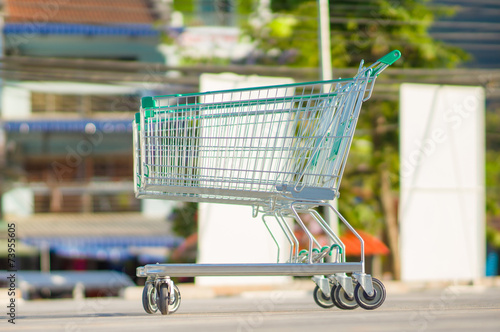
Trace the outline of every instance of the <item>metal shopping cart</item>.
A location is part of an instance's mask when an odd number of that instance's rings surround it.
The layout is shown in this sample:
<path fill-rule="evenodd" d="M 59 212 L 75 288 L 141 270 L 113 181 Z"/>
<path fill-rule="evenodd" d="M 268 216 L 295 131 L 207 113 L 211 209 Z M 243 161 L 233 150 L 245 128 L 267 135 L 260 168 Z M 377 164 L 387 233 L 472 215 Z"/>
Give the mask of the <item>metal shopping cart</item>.
<path fill-rule="evenodd" d="M 385 300 L 385 288 L 381 282 L 365 273 L 363 240 L 338 211 L 328 202 L 339 196 L 339 187 L 362 103 L 370 98 L 376 79 L 381 72 L 400 57 L 400 51 L 392 51 L 367 68 L 362 62 L 354 78 L 199 93 L 148 97 L 142 98 L 142 106 L 134 122 L 135 193 L 138 198 L 142 198 L 252 205 L 254 218 L 261 213 L 263 222 L 278 246 L 278 261 L 271 264 L 150 264 L 137 268 L 137 277 L 147 277 L 143 293 L 143 306 L 146 312 L 168 314 L 176 311 L 180 304 L 180 292 L 170 277 L 222 276 L 312 276 L 316 286 L 313 295 L 317 304 L 325 308 L 355 309 L 359 306 L 365 309 L 377 309 Z M 329 225 L 315 209 L 318 205 L 330 209 L 359 240 L 361 245 L 361 260 L 357 262 L 346 262 L 345 246 Z M 270 220 L 276 222 L 288 241 L 289 256 L 286 262 L 279 262 L 280 246 L 269 226 Z M 303 220 L 304 214 L 308 214 L 321 228 L 331 244 L 322 247 Z M 299 250 L 300 244 L 288 220 L 297 224 L 307 236 L 307 249 Z"/>

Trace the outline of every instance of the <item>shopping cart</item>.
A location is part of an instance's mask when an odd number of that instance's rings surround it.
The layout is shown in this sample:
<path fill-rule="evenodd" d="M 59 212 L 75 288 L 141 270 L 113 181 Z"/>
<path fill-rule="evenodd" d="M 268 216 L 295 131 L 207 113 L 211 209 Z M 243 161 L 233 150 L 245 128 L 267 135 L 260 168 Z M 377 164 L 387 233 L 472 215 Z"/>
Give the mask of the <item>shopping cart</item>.
<path fill-rule="evenodd" d="M 340 184 L 362 103 L 370 98 L 376 79 L 381 72 L 400 57 L 400 51 L 392 51 L 367 68 L 361 63 L 357 73 L 353 78 L 242 89 L 149 97 L 143 97 L 141 108 L 134 122 L 134 145 L 135 189 L 136 197 L 197 202 L 227 203 L 252 206 L 254 218 L 261 212 L 264 224 L 277 244 L 278 258 L 276 263 L 264 264 L 150 264 L 137 268 L 137 277 L 147 277 L 143 293 L 143 305 L 146 312 L 168 314 L 176 311 L 180 304 L 180 292 L 170 277 L 221 276 L 313 276 L 316 287 L 313 293 L 316 304 L 326 308 L 336 306 L 342 309 L 353 309 L 359 306 L 366 309 L 376 309 L 385 301 L 385 288 L 381 282 L 365 273 L 363 240 L 338 211 L 328 202 L 338 197 Z M 330 209 L 359 240 L 361 245 L 361 260 L 357 262 L 346 262 L 345 246 L 329 225 L 315 209 L 318 205 Z M 287 262 L 279 262 L 281 248 L 268 224 L 275 220 L 289 244 L 289 253 Z M 303 220 L 304 214 L 308 214 L 323 230 L 331 244 L 324 246 L 315 238 Z M 300 244 L 290 223 L 297 223 L 307 236 L 307 249 L 299 250 Z"/>

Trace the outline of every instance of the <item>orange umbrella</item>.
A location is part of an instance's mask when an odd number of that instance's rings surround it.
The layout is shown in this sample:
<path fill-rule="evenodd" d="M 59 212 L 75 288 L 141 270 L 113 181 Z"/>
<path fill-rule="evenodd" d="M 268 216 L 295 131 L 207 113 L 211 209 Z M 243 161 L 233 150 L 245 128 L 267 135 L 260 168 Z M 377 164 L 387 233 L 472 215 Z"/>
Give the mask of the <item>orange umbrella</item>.
<path fill-rule="evenodd" d="M 390 252 L 389 248 L 380 240 L 374 236 L 365 232 L 361 231 L 357 231 L 364 241 L 364 249 L 365 255 L 385 255 Z M 346 232 L 343 236 L 339 237 L 344 244 L 346 249 L 346 255 L 351 256 L 361 255 L 361 247 L 359 239 L 351 232 Z"/>

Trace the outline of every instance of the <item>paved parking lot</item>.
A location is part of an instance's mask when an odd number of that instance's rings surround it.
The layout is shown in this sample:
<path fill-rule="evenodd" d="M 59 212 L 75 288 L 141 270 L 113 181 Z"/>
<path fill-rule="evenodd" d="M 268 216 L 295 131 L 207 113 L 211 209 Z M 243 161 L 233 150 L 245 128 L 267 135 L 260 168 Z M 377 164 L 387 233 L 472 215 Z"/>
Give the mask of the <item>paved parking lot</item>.
<path fill-rule="evenodd" d="M 49 300 L 27 301 L 17 304 L 15 325 L 9 324 L 5 315 L 0 325 L 0 330 L 27 331 L 189 331 L 310 331 L 467 331 L 500 331 L 500 288 L 457 286 L 418 292 L 387 294 L 387 300 L 381 308 L 373 311 L 367 311 L 359 308 L 351 311 L 336 309 L 322 309 L 315 304 L 310 293 L 298 292 L 275 291 L 250 293 L 243 296 L 219 297 L 204 299 L 184 299 L 178 312 L 170 316 L 149 315 L 144 312 L 140 301 L 115 298 L 95 298 L 80 300 Z"/>

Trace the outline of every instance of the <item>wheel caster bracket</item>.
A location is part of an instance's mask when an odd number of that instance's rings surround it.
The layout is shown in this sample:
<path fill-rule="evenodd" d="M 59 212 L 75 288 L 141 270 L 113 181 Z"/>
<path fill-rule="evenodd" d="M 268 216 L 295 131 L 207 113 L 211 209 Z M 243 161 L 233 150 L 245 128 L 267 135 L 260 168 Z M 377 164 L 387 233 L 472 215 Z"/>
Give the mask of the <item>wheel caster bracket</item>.
<path fill-rule="evenodd" d="M 353 272 L 353 276 L 361 286 L 369 298 L 375 295 L 375 292 L 373 287 L 373 283 L 371 275 L 363 273 L 362 274 L 354 273 Z"/>
<path fill-rule="evenodd" d="M 346 274 L 337 274 L 336 273 L 335 278 L 340 285 L 344 290 L 347 295 L 352 298 L 354 295 L 354 288 L 352 278 L 347 276 Z"/>
<path fill-rule="evenodd" d="M 313 276 L 312 279 L 316 285 L 320 288 L 321 292 L 326 296 L 324 297 L 330 297 L 331 291 L 331 286 L 330 281 L 329 279 L 324 277 L 325 276 Z"/>

